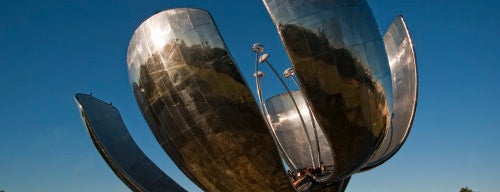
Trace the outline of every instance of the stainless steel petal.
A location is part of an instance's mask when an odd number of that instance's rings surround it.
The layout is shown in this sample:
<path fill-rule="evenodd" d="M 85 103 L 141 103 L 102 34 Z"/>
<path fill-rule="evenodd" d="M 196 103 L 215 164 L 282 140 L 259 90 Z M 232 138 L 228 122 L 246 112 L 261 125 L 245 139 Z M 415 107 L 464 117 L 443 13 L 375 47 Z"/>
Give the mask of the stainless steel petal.
<path fill-rule="evenodd" d="M 75 97 L 81 112 L 82 117 L 87 128 L 89 134 L 96 148 L 106 162 L 120 179 L 133 191 L 149 191 L 153 192 L 168 191 L 186 191 L 160 169 L 144 154 L 131 137 L 125 126 L 121 117 L 117 109 L 110 104 L 104 102 L 90 95 L 78 94 Z"/>
<path fill-rule="evenodd" d="M 392 124 L 389 131 L 380 148 L 371 158 L 368 164 L 362 170 L 362 171 L 371 169 L 383 163 L 393 156 L 401 147 L 407 138 L 410 131 L 415 113 L 417 100 L 418 84 L 416 60 L 413 43 L 405 22 L 402 16 L 397 16 L 384 36 L 384 40 L 386 51 L 388 55 L 392 78 L 394 104 L 393 105 L 393 116 L 391 120 Z"/>
<path fill-rule="evenodd" d="M 349 176 L 359 170 L 365 164 L 380 145 L 389 127 L 392 101 L 392 84 L 389 66 L 381 35 L 370 8 L 365 0 L 263 0 L 268 11 L 278 30 L 305 94 L 306 99 L 331 146 L 334 157 L 335 172 L 332 181 L 338 181 Z"/>
<path fill-rule="evenodd" d="M 196 9 L 170 9 L 156 14 L 142 23 L 135 32 L 130 42 L 127 59 L 129 75 L 135 96 L 145 118 L 158 141 L 171 158 L 188 177 L 206 191 L 289 191 L 293 189 L 286 175 L 277 150 L 267 126 L 249 89 L 228 51 L 209 13 Z"/>
<path fill-rule="evenodd" d="M 312 147 L 313 151 L 311 152 L 309 146 L 308 148 L 309 143 L 314 144 L 319 143 L 319 146 L 321 161 L 326 168 L 334 168 L 334 163 L 333 156 L 330 145 L 319 127 L 314 128 L 313 123 L 317 124 L 315 118 L 310 116 L 309 109 L 303 97 L 301 92 L 295 91 L 292 94 L 301 113 L 299 114 L 291 100 L 290 95 L 286 93 L 274 96 L 270 98 L 266 101 L 266 104 L 273 131 L 276 133 L 277 141 L 280 142 L 284 149 L 284 153 L 290 158 L 295 166 L 299 168 L 316 168 L 313 161 L 317 161 L 318 153 L 318 147 Z M 311 141 L 309 142 L 300 120 L 299 115 L 301 114 L 305 122 L 308 134 L 311 135 L 318 133 L 318 142 L 316 142 L 315 137 L 311 137 Z M 311 153 L 313 153 L 314 159 L 311 159 Z"/>

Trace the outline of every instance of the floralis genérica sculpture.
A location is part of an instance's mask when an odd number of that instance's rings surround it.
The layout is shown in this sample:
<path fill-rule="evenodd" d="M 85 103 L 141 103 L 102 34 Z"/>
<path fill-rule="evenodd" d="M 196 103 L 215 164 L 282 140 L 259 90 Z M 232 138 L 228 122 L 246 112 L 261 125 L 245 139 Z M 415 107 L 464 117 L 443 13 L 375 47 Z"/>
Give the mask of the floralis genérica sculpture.
<path fill-rule="evenodd" d="M 205 191 L 344 191 L 352 174 L 369 170 L 385 162 L 398 151 L 409 134 L 415 111 L 417 95 L 417 72 L 413 44 L 403 18 L 398 15 L 382 38 L 369 5 L 365 0 L 334 1 L 324 0 L 263 0 L 282 40 L 292 65 L 281 75 L 272 65 L 262 45 L 257 43 L 251 47 L 256 56 L 255 66 L 256 100 L 231 56 L 210 14 L 200 9 L 184 8 L 162 11 L 145 20 L 137 29 L 131 39 L 127 56 L 129 76 L 135 97 L 145 119 L 160 145 L 185 175 Z M 181 191 L 185 190 L 145 156 L 130 136 L 116 108 L 90 95 L 77 94 L 76 99 L 90 135 L 97 149 L 116 174 L 134 191 Z M 263 97 L 264 66 L 271 71 L 285 88 L 286 92 L 267 98 Z M 290 80 L 295 88 L 289 88 Z"/>

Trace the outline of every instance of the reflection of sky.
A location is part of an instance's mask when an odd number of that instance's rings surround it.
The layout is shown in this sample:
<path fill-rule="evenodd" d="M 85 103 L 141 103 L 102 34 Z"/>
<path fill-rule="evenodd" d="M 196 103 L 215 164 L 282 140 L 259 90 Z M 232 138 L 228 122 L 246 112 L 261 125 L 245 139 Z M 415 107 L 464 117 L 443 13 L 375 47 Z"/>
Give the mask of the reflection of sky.
<path fill-rule="evenodd" d="M 211 20 L 209 15 L 204 12 L 200 12 L 187 9 L 180 10 L 161 12 L 143 22 L 137 29 L 132 37 L 129 47 L 128 58 L 128 70 L 133 69 L 129 76 L 131 82 L 138 82 L 140 68 L 152 55 L 158 53 L 161 55 L 170 53 L 164 51 L 165 47 L 174 42 L 180 44 L 181 42 L 176 40 L 181 39 L 184 44 L 188 47 L 202 45 L 205 49 L 218 47 L 226 49 L 223 42 L 219 37 L 220 35 Z M 161 56 L 162 62 L 165 63 L 164 59 L 169 57 Z"/>
<path fill-rule="evenodd" d="M 204 0 L 194 1 L 85 1 L 22 1 L 0 1 L 0 20 L 3 26 L 0 30 L 0 80 L 3 84 L 0 100 L 0 155 L 0 191 L 128 191 L 127 187 L 117 178 L 95 150 L 80 118 L 78 110 L 72 98 L 75 92 L 91 93 L 118 107 L 133 137 L 146 153 L 165 171 L 192 191 L 197 190 L 169 160 L 150 132 L 137 106 L 128 81 L 126 66 L 127 49 L 131 37 L 137 26 L 157 11 L 173 7 L 200 7 L 210 11 L 228 47 L 250 85 L 254 89 L 253 69 L 254 56 L 250 48 L 255 41 L 262 42 L 270 56 L 269 60 L 281 72 L 290 65 L 273 25 L 260 1 L 228 1 L 220 2 Z M 421 191 L 424 185 L 426 191 L 456 191 L 465 186 L 478 191 L 497 191 L 500 168 L 500 134 L 498 113 L 500 93 L 497 82 L 500 82 L 498 58 L 499 5 L 498 1 L 471 1 L 369 0 L 381 31 L 385 31 L 396 15 L 403 14 L 414 38 L 420 77 L 419 99 L 414 127 L 406 143 L 394 157 L 383 165 L 365 173 L 356 174 L 349 184 L 348 191 Z M 282 91 L 269 74 L 264 81 L 268 87 L 264 98 Z M 272 73 L 263 67 L 266 74 Z"/>
<path fill-rule="evenodd" d="M 313 121 L 317 125 L 316 119 L 311 117 L 307 106 L 303 98 L 299 92 L 292 92 L 293 96 L 297 105 L 296 109 L 288 94 L 284 93 L 273 97 L 267 100 L 266 104 L 272 124 L 273 131 L 277 133 L 278 139 L 283 143 L 285 148 L 292 158 L 295 157 L 303 158 L 302 156 L 296 156 L 299 150 L 305 154 L 309 154 L 309 150 L 313 149 L 315 158 L 317 157 L 317 147 L 316 138 L 318 138 L 321 149 L 321 156 L 322 162 L 326 165 L 334 165 L 333 158 L 330 147 L 320 127 L 313 125 Z M 293 134 L 295 138 L 302 138 L 306 139 L 308 137 L 310 142 L 306 143 L 307 140 L 302 140 L 302 143 L 292 142 L 294 143 L 287 142 L 286 136 Z M 309 158 L 303 159 L 302 165 L 309 164 L 308 167 L 313 167 Z M 309 135 L 310 136 L 306 136 L 301 120 L 303 121 Z M 299 115 L 297 108 L 301 111 Z M 310 144 L 312 148 L 308 148 Z M 314 128 L 316 128 L 316 133 L 314 129 Z M 313 134 L 319 134 L 316 136 Z"/>

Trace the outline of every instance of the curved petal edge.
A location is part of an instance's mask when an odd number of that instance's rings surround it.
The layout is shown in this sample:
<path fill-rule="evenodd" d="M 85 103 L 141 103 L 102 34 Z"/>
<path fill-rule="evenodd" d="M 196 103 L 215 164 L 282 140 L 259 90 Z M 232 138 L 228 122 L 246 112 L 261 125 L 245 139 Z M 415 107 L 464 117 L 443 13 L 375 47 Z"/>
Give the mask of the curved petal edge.
<path fill-rule="evenodd" d="M 179 185 L 154 164 L 142 151 L 131 137 L 125 126 L 121 117 L 117 109 L 111 105 L 90 95 L 82 94 L 76 94 L 75 98 L 81 113 L 82 118 L 85 124 L 89 134 L 96 148 L 109 166 L 120 179 L 133 191 L 149 191 L 153 192 L 170 191 L 177 191 L 181 192 L 186 190 Z"/>
<path fill-rule="evenodd" d="M 384 42 L 389 61 L 391 72 L 393 88 L 393 112 L 391 120 L 391 127 L 379 150 L 372 156 L 369 162 L 361 171 L 365 171 L 373 168 L 383 163 L 392 157 L 401 147 L 404 143 L 410 132 L 412 125 L 416 109 L 418 90 L 418 81 L 416 57 L 412 40 L 404 18 L 401 16 L 397 16 L 384 35 Z"/>

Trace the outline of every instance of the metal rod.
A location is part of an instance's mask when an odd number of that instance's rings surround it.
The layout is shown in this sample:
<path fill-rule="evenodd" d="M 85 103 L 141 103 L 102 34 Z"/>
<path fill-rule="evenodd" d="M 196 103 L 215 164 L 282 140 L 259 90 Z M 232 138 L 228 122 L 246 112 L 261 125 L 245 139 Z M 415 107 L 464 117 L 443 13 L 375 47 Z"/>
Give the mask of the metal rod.
<path fill-rule="evenodd" d="M 314 157 L 314 153 L 312 147 L 311 141 L 305 122 L 296 102 L 289 88 L 281 77 L 277 72 L 275 68 L 271 65 L 269 61 L 267 59 L 263 61 L 271 68 L 271 69 L 283 85 L 284 86 L 294 105 L 297 111 L 307 138 L 308 140 L 309 148 L 311 156 L 311 160 L 312 162 L 314 167 L 316 167 Z"/>
<path fill-rule="evenodd" d="M 315 139 L 316 139 L 317 150 L 318 152 L 317 156 L 318 158 L 318 162 L 322 170 L 323 168 L 323 163 L 321 159 L 321 153 L 320 146 L 319 142 L 317 129 L 316 122 L 311 109 L 309 105 L 306 102 L 306 105 L 308 109 L 311 120 L 313 126 Z M 295 85 L 299 88 L 300 92 L 305 100 L 304 92 L 301 86 L 300 86 L 295 78 L 295 75 L 291 75 L 291 78 Z"/>
<path fill-rule="evenodd" d="M 259 60 L 258 62 L 259 54 L 259 53 L 260 52 L 256 51 L 255 74 L 257 89 L 257 93 L 260 105 L 262 106 L 259 108 L 261 113 L 265 119 L 266 124 L 270 130 L 270 131 L 272 135 L 273 139 L 278 146 L 281 152 L 282 156 L 286 160 L 290 167 L 289 168 L 293 170 L 295 172 L 297 171 L 297 167 L 290 158 L 284 149 L 281 143 L 277 138 L 277 136 L 273 129 L 273 127 L 268 117 L 269 117 L 266 105 L 263 101 L 262 94 L 262 90 L 259 72 L 258 69 Z"/>

